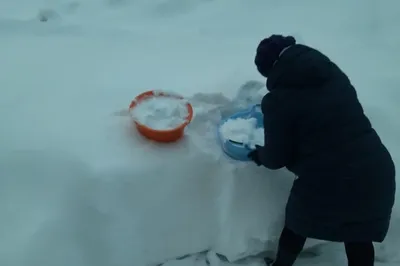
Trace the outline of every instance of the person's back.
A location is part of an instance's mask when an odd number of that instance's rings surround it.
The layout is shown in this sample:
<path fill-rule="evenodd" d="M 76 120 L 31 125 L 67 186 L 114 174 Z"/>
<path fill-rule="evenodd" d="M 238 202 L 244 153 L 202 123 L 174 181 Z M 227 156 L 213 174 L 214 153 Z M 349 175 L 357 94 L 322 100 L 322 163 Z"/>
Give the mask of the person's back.
<path fill-rule="evenodd" d="M 286 167 L 298 177 L 294 183 L 287 206 L 285 227 L 302 237 L 350 243 L 382 242 L 387 234 L 395 195 L 395 167 L 390 155 L 366 116 L 353 86 L 345 74 L 323 54 L 316 50 L 307 46 L 294 44 L 287 48 L 267 71 L 263 74 L 261 58 L 256 66 L 262 74 L 267 77 L 267 87 L 270 92 L 264 97 L 262 105 L 266 138 L 266 145 L 258 150 L 258 160 L 265 166 L 272 169 Z"/>
<path fill-rule="evenodd" d="M 335 162 L 322 160 L 321 156 L 328 156 L 339 152 L 343 156 L 334 156 L 337 163 L 343 161 L 348 162 L 343 153 L 346 153 L 346 147 L 357 142 L 374 141 L 381 144 L 380 140 L 368 119 L 365 115 L 354 88 L 344 73 L 326 57 L 317 51 L 302 45 L 295 45 L 284 53 L 277 64 L 268 81 L 268 87 L 271 92 L 267 97 L 271 97 L 275 94 L 281 94 L 284 100 L 292 103 L 288 107 L 295 116 L 296 123 L 295 134 L 297 139 L 296 156 L 299 165 L 292 165 L 299 176 L 304 172 L 309 173 L 314 169 L 315 161 L 319 159 L 321 164 L 326 164 L 327 168 Z M 334 167 L 338 164 L 330 166 Z"/>
<path fill-rule="evenodd" d="M 319 52 L 303 45 L 295 45 L 283 53 L 268 79 L 268 87 L 271 91 L 267 98 L 279 98 L 287 103 L 279 103 L 281 108 L 289 108 L 286 112 L 291 113 L 293 126 L 292 131 L 293 146 L 292 160 L 286 167 L 300 177 L 293 188 L 292 201 L 301 201 L 310 214 L 306 218 L 300 210 L 298 216 L 294 214 L 292 227 L 310 227 L 301 229 L 309 232 L 309 237 L 317 237 L 322 234 L 326 240 L 343 240 L 350 238 L 374 235 L 374 241 L 382 241 L 384 236 L 382 229 L 375 232 L 369 227 L 360 226 L 358 231 L 354 229 L 354 223 L 378 223 L 378 219 L 388 223 L 394 200 L 394 168 L 390 156 L 370 122 L 358 100 L 356 92 L 346 75 L 326 57 Z M 325 222 L 338 222 L 337 232 L 316 232 L 319 226 L 321 231 L 325 231 Z M 315 219 L 321 219 L 321 227 L 316 223 Z M 298 220 L 304 220 L 304 226 Z M 352 228 L 346 229 L 347 223 Z M 275 105 L 281 101 L 277 99 Z M 267 110 L 271 106 L 264 106 Z"/>

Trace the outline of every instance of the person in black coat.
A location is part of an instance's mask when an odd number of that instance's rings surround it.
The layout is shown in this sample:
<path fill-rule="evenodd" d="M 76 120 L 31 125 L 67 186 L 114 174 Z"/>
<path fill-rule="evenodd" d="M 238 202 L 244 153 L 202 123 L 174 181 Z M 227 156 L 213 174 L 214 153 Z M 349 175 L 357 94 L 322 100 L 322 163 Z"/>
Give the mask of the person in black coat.
<path fill-rule="evenodd" d="M 344 242 L 349 265 L 372 266 L 374 262 L 374 251 L 373 242 L 382 242 L 387 234 L 395 198 L 395 167 L 391 156 L 365 114 L 353 86 L 345 73 L 326 56 L 317 50 L 307 46 L 299 44 L 290 36 L 273 35 L 261 41 L 257 49 L 255 61 L 258 70 L 267 80 L 268 93 L 264 96 L 261 105 L 264 116 L 265 146 L 257 148 L 248 155 L 253 161 L 270 169 L 279 169 L 285 167 L 296 175 L 286 207 L 285 226 L 280 238 L 278 252 L 273 266 L 286 266 L 293 265 L 307 238 L 311 238 L 329 241 Z"/>

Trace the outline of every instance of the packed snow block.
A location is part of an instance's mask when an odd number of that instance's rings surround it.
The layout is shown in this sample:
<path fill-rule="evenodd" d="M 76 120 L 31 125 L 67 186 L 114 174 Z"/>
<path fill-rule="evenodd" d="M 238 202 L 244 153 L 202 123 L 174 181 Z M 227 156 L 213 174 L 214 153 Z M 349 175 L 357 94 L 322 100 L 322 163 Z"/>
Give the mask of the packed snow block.
<path fill-rule="evenodd" d="M 96 215 L 96 211 L 87 201 L 90 196 L 93 177 L 90 168 L 82 161 L 62 150 L 52 149 L 33 150 L 29 149 L 22 149 L 18 151 L 9 150 L 0 156 L 1 177 L 0 182 L 0 209 L 2 214 L 0 248 L 0 265 L 18 265 L 45 266 L 58 265 L 62 266 L 73 265 L 93 265 L 87 262 L 94 262 L 106 258 L 107 253 L 101 252 L 100 248 L 103 222 L 101 215 Z M 91 261 L 86 260 L 90 255 L 94 255 Z M 91 249 L 99 254 L 90 253 Z"/>
<path fill-rule="evenodd" d="M 190 143 L 190 137 L 176 145 L 161 145 L 149 142 L 136 135 L 114 134 L 122 131 L 119 123 L 111 127 L 109 132 L 103 128 L 96 128 L 97 136 L 89 135 L 97 145 L 96 150 L 101 151 L 100 156 L 89 157 L 88 154 L 72 154 L 72 158 L 61 156 L 65 151 L 61 150 L 54 153 L 40 152 L 24 152 L 20 155 L 12 157 L 8 155 L 0 160 L 2 172 L 2 195 L 1 211 L 8 213 L 3 222 L 4 236 L 0 242 L 4 253 L 0 258 L 5 264 L 41 266 L 60 265 L 95 265 L 99 266 L 118 265 L 123 266 L 156 264 L 174 258 L 208 249 L 214 241 L 218 228 L 218 205 L 216 204 L 220 189 L 219 176 L 225 175 L 218 162 L 205 153 L 197 150 Z M 85 144 L 78 149 L 87 150 Z M 124 120 L 125 125 L 131 121 Z"/>
<path fill-rule="evenodd" d="M 131 261 L 136 265 L 142 265 L 155 264 L 188 254 L 192 254 L 208 249 L 213 242 L 218 229 L 218 207 L 216 203 L 220 188 L 218 177 L 224 174 L 217 162 L 205 154 L 194 150 L 193 151 L 187 139 L 176 146 L 163 146 L 155 144 L 139 143 L 135 146 L 137 150 L 136 158 L 144 157 L 146 161 L 132 162 L 132 166 L 107 170 L 104 175 L 108 174 L 113 177 L 99 184 L 97 190 L 96 204 L 112 221 L 107 230 L 109 242 L 108 246 L 112 251 L 112 261 L 120 265 L 127 261 Z"/>
<path fill-rule="evenodd" d="M 283 171 L 270 171 L 252 164 L 232 161 L 222 152 L 217 139 L 217 126 L 223 113 L 227 106 L 226 102 L 205 103 L 200 100 L 192 103 L 195 107 L 195 115 L 192 122 L 188 127 L 185 138 L 178 143 L 166 145 L 149 142 L 136 133 L 134 128 L 130 129 L 131 135 L 127 136 L 125 148 L 130 150 L 129 159 L 124 159 L 114 151 L 113 157 L 122 159 L 115 167 L 110 165 L 102 170 L 102 181 L 97 184 L 95 205 L 113 221 L 105 233 L 109 234 L 109 246 L 111 250 L 112 261 L 120 263 L 129 260 L 141 265 L 163 262 L 178 257 L 210 249 L 225 256 L 231 261 L 264 251 L 268 243 L 274 243 L 283 226 L 284 208 L 291 185 L 292 176 Z M 235 105 L 230 105 L 230 111 L 235 111 Z M 122 161 L 127 162 L 123 167 Z"/>
<path fill-rule="evenodd" d="M 219 236 L 215 247 L 215 251 L 226 256 L 229 261 L 233 261 L 269 250 L 273 253 L 278 238 L 283 227 L 285 206 L 293 179 L 291 175 L 284 171 L 272 171 L 249 164 L 245 165 L 234 165 L 230 171 L 230 175 L 225 177 L 226 194 L 226 198 L 221 210 L 224 213 L 220 216 L 219 227 Z"/>

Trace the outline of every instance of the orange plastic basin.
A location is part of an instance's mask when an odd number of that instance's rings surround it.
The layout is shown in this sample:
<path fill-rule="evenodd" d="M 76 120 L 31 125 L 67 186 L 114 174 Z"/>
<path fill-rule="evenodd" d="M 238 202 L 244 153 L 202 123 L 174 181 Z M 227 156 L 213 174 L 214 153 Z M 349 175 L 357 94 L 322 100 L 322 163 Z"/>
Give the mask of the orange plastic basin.
<path fill-rule="evenodd" d="M 193 117 L 193 109 L 190 103 L 186 103 L 188 114 L 184 123 L 181 124 L 173 129 L 165 130 L 156 130 L 140 123 L 140 122 L 134 120 L 135 125 L 139 133 L 146 138 L 157 142 L 161 142 L 166 143 L 175 142 L 179 140 L 184 136 L 184 132 L 185 128 L 191 121 Z M 134 98 L 129 107 L 130 112 L 143 101 L 153 97 L 167 97 L 179 99 L 185 99 L 182 96 L 169 93 L 151 90 L 144 92 Z"/>

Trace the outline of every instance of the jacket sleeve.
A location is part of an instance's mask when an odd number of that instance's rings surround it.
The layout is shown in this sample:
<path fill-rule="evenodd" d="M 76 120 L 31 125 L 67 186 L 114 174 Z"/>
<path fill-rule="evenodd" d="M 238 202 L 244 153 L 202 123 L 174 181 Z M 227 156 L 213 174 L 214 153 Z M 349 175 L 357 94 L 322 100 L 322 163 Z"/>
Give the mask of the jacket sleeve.
<path fill-rule="evenodd" d="M 264 131 L 265 139 L 264 146 L 258 150 L 261 164 L 270 169 L 274 169 L 274 170 L 282 168 L 288 165 L 292 159 L 293 151 L 293 140 L 292 136 L 293 132 L 293 112 L 288 99 L 282 99 L 285 95 L 274 95 L 274 93 L 268 93 L 263 99 L 261 107 L 264 117 Z"/>

